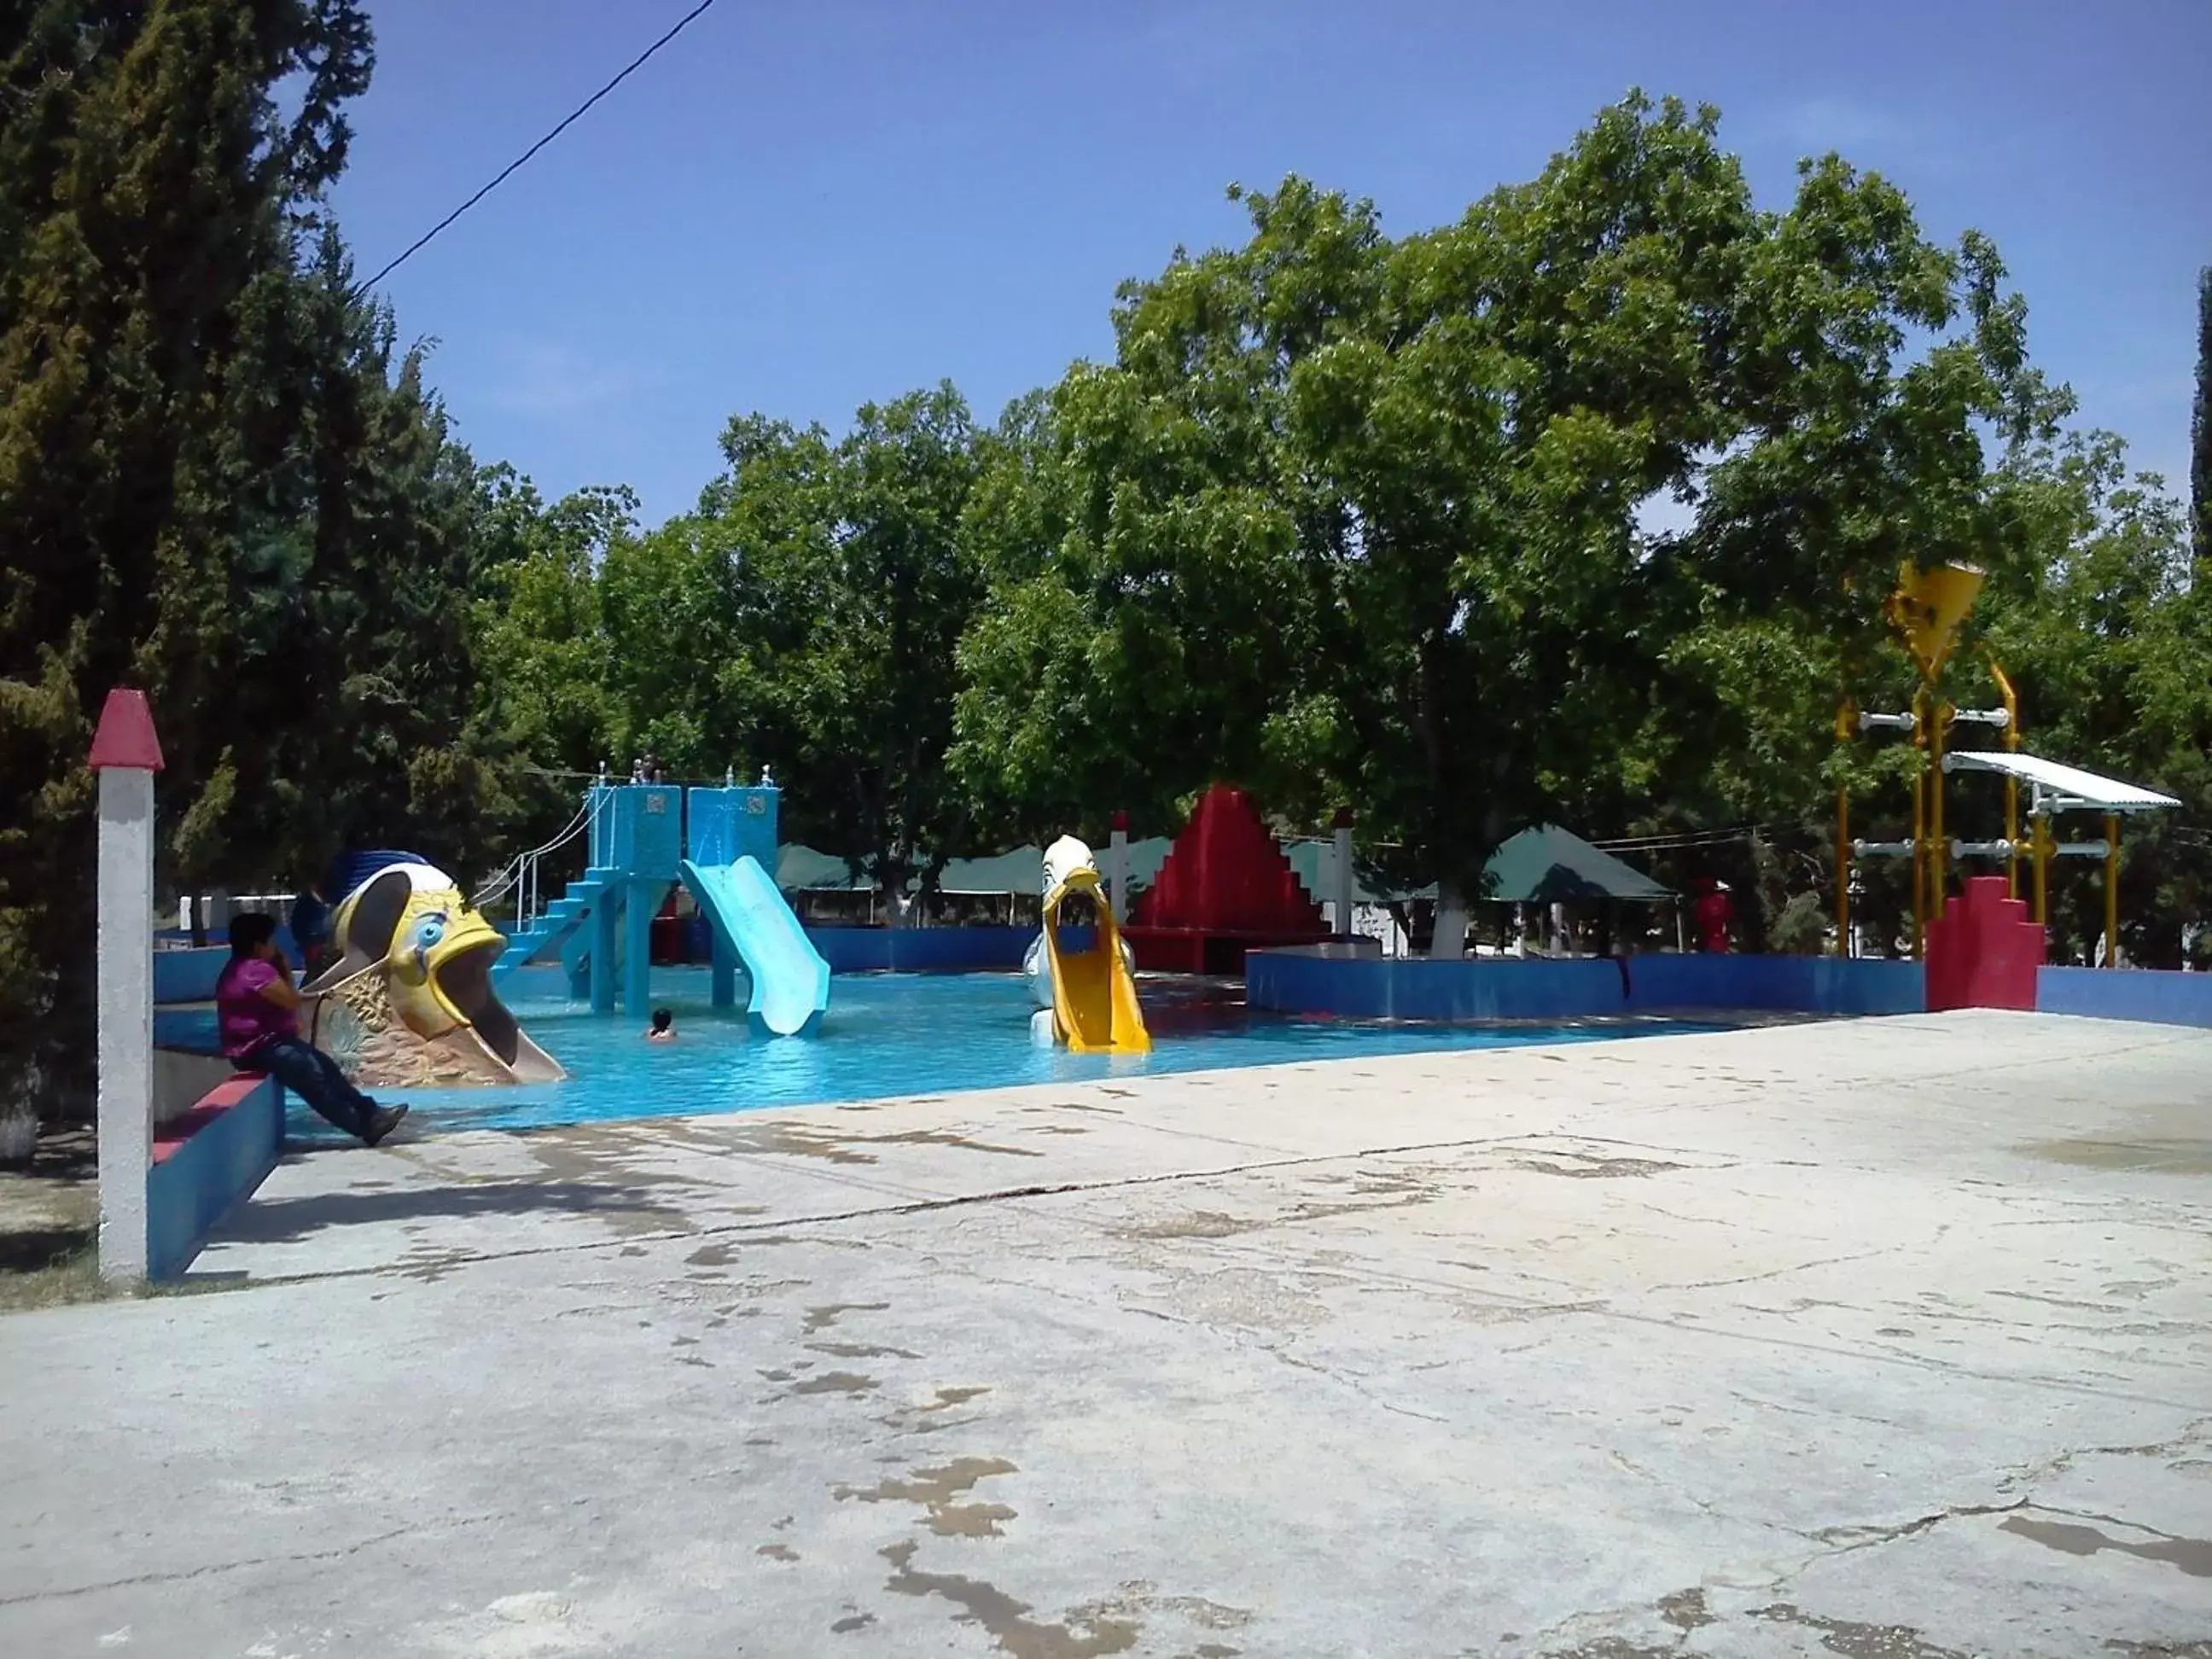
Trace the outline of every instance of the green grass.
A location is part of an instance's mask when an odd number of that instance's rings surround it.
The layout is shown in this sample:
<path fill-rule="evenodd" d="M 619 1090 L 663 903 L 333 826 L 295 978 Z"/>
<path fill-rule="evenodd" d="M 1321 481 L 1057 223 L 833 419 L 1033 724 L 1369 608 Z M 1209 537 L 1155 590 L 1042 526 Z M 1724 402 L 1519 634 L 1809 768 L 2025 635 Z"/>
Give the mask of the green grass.
<path fill-rule="evenodd" d="M 130 1295 L 136 1287 L 104 1281 L 99 1275 L 96 1223 L 0 1233 L 0 1313 L 25 1311 Z"/>

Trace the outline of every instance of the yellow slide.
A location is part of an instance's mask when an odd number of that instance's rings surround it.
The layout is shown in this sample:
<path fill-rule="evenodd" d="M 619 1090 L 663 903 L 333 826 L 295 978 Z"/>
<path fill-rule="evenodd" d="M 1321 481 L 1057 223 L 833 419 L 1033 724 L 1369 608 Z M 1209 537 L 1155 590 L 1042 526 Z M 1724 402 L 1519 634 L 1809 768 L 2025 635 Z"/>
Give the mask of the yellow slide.
<path fill-rule="evenodd" d="M 1071 870 L 1044 895 L 1042 929 L 1049 961 L 1053 1014 L 1059 1038 L 1073 1052 L 1145 1053 L 1152 1048 L 1115 920 L 1101 889 L 1099 871 L 1089 866 Z M 1062 903 L 1080 894 L 1086 901 L 1068 921 L 1076 925 L 1090 921 L 1095 931 L 1090 950 L 1064 953 L 1059 938 Z"/>

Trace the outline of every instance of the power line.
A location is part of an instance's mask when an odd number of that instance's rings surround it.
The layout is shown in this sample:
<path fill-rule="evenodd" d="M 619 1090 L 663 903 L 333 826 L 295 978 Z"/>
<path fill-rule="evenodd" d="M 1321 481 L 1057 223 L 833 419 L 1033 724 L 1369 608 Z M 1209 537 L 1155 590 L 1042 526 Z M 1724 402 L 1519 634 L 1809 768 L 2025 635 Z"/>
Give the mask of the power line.
<path fill-rule="evenodd" d="M 484 185 L 460 204 L 374 276 L 364 286 L 373 289 L 510 177 L 671 42 L 691 23 L 714 6 L 718 0 L 702 0 L 633 61 Z"/>

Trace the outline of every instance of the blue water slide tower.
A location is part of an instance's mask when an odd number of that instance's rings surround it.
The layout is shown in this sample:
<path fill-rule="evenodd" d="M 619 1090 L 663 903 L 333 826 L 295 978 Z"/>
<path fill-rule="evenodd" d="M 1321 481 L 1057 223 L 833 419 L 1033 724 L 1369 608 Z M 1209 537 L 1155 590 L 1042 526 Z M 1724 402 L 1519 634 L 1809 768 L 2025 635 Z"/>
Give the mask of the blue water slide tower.
<path fill-rule="evenodd" d="M 744 967 L 749 984 L 748 1017 L 757 1030 L 771 1036 L 795 1036 L 816 1031 L 829 999 L 830 969 L 775 884 L 779 792 L 764 780 L 761 787 L 684 789 L 655 784 L 599 785 L 587 795 L 589 866 L 545 911 L 518 928 L 493 971 L 495 981 L 556 951 L 576 996 L 587 996 L 595 1012 L 611 1012 L 617 1004 L 641 1020 L 650 1009 L 651 924 L 674 884 L 681 879 L 708 921 L 713 941 L 713 1001 L 718 1007 L 735 1005 L 738 969 Z"/>
<path fill-rule="evenodd" d="M 688 791 L 687 817 L 690 862 L 700 867 L 733 866 L 740 857 L 751 856 L 771 873 L 775 869 L 779 832 L 780 790 L 771 784 L 752 787 L 696 787 Z M 712 1000 L 714 1006 L 733 1006 L 738 957 L 725 928 L 712 926 Z"/>
<path fill-rule="evenodd" d="M 744 966 L 750 984 L 748 1015 L 757 1030 L 787 1036 L 815 1030 L 828 1001 L 830 970 L 775 885 L 780 793 L 764 776 L 762 786 L 692 788 L 688 796 L 689 852 L 681 866 L 681 876 L 709 921 L 713 943 L 712 994 L 715 1006 L 733 1005 L 737 968 Z"/>
<path fill-rule="evenodd" d="M 623 1012 L 641 1019 L 650 1011 L 651 921 L 678 878 L 684 852 L 683 791 L 673 786 L 631 784 L 595 787 L 591 794 L 590 872 L 605 884 L 599 902 L 592 906 L 587 957 L 590 999 L 595 1012 L 611 1012 L 616 1005 L 616 973 L 620 963 Z"/>

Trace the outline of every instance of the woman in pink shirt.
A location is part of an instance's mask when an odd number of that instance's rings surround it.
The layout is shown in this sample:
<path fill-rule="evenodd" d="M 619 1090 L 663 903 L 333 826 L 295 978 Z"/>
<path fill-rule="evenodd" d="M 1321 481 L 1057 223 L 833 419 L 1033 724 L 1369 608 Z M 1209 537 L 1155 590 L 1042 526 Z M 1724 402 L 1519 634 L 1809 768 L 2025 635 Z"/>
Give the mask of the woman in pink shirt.
<path fill-rule="evenodd" d="M 228 928 L 232 955 L 218 979 L 216 994 L 222 1050 L 240 1069 L 265 1073 L 299 1096 L 320 1116 L 374 1147 L 406 1115 L 407 1106 L 381 1107 L 351 1085 L 335 1060 L 299 1036 L 296 1013 L 302 1001 L 275 939 L 275 918 L 258 912 L 235 915 Z"/>

